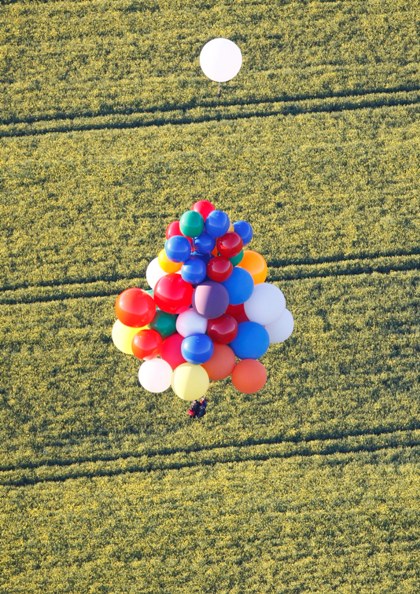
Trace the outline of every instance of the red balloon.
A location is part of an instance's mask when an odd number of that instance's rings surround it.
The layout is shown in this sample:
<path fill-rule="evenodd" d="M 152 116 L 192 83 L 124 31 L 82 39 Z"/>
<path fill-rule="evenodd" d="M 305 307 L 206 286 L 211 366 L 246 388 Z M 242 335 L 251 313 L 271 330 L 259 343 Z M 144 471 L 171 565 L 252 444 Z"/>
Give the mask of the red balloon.
<path fill-rule="evenodd" d="M 173 221 L 167 226 L 165 234 L 166 238 L 167 239 L 168 239 L 173 236 L 178 235 L 182 235 L 181 231 L 180 230 L 180 222 L 178 221 Z"/>
<path fill-rule="evenodd" d="M 125 290 L 117 297 L 115 305 L 115 310 L 117 317 L 124 325 L 132 327 L 141 327 L 146 325 L 152 321 L 156 312 L 156 305 L 152 297 L 145 291 L 139 288 L 130 288 Z"/>
<path fill-rule="evenodd" d="M 133 337 L 132 346 L 133 354 L 139 359 L 145 359 L 153 357 L 159 354 L 160 347 L 162 343 L 162 337 L 156 330 L 150 329 L 143 329 Z"/>
<path fill-rule="evenodd" d="M 218 318 L 209 320 L 207 326 L 207 333 L 210 338 L 217 343 L 224 344 L 228 344 L 236 337 L 238 330 L 238 322 L 234 317 L 228 314 L 224 314 Z"/>
<path fill-rule="evenodd" d="M 238 305 L 234 305 L 230 304 L 227 309 L 226 313 L 231 315 L 232 316 L 236 319 L 238 323 L 246 321 L 250 321 L 249 320 L 245 312 L 244 305 L 243 303 L 242 303 Z"/>
<path fill-rule="evenodd" d="M 168 362 L 171 366 L 174 369 L 181 364 L 186 362 L 182 355 L 181 350 L 181 345 L 184 339 L 184 337 L 177 333 L 170 336 L 163 341 L 160 350 L 160 354 L 161 358 Z"/>
<path fill-rule="evenodd" d="M 194 292 L 192 285 L 183 280 L 180 274 L 172 273 L 159 279 L 154 288 L 154 299 L 156 304 L 161 310 L 171 314 L 178 314 L 189 308 L 192 302 L 193 290 Z"/>
<path fill-rule="evenodd" d="M 167 227 L 165 234 L 166 239 L 170 239 L 172 237 L 176 235 L 179 235 L 184 236 L 180 229 L 180 221 L 175 221 L 170 223 Z M 187 237 L 187 238 L 191 245 L 193 245 L 193 239 L 189 237 Z"/>
<path fill-rule="evenodd" d="M 241 250 L 243 246 L 243 242 L 241 237 L 235 232 L 228 232 L 223 235 L 217 239 L 216 244 L 217 249 L 220 255 L 226 258 L 231 258 L 238 254 Z"/>
<path fill-rule="evenodd" d="M 209 260 L 207 267 L 207 276 L 212 280 L 218 282 L 223 282 L 229 278 L 233 270 L 233 265 L 227 258 L 221 257 L 214 257 Z"/>
<path fill-rule="evenodd" d="M 205 221 L 211 211 L 215 210 L 215 207 L 210 201 L 206 200 L 201 200 L 199 201 L 198 201 L 193 205 L 192 210 L 199 212 L 202 216 Z"/>

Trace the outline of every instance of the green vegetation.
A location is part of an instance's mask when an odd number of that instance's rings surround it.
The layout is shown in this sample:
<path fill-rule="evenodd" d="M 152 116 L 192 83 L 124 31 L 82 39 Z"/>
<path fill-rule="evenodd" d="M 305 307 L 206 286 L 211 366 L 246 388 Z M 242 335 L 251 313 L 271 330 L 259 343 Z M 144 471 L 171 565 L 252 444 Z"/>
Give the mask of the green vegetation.
<path fill-rule="evenodd" d="M 197 199 L 212 198 L 236 219 L 244 218 L 252 222 L 255 229 L 254 249 L 263 252 L 271 266 L 334 259 L 413 254 L 419 244 L 415 221 L 418 203 L 417 183 L 419 143 L 419 128 L 415 108 L 406 106 L 337 113 L 313 114 L 287 118 L 272 117 L 120 131 L 116 130 L 3 139 L 0 157 L 5 166 L 3 175 L 4 205 L 0 225 L 8 240 L 4 249 L 1 285 L 5 288 L 25 285 L 75 282 L 144 276 L 146 265 L 162 248 L 166 224 L 179 217 Z"/>
<path fill-rule="evenodd" d="M 217 447 L 300 439 L 335 438 L 347 435 L 367 434 L 367 444 L 371 435 L 396 429 L 409 429 L 416 426 L 419 415 L 417 378 L 412 340 L 416 322 L 416 272 L 395 273 L 294 280 L 280 283 L 296 321 L 296 333 L 283 345 L 272 347 L 263 359 L 269 370 L 269 383 L 258 396 L 239 395 L 231 386 L 230 381 L 213 385 L 210 391 L 212 413 L 191 431 L 184 403 L 170 392 L 154 397 L 137 386 L 138 361 L 117 351 L 110 340 L 115 296 L 75 299 L 7 306 L 9 315 L 2 320 L 4 366 L 6 373 L 2 426 L 5 451 L 0 464 L 4 467 L 33 463 L 59 463 L 64 460 L 100 458 L 107 454 L 144 455 L 151 451 L 159 453 Z M 32 472 L 18 470 L 11 478 L 32 477 Z"/>
<path fill-rule="evenodd" d="M 2 558 L 11 562 L 1 579 L 5 586 L 3 591 L 20 593 L 45 592 L 182 593 L 227 592 L 231 593 L 294 592 L 415 592 L 418 575 L 415 563 L 418 516 L 416 512 L 417 450 L 408 448 L 373 453 L 294 457 L 287 460 L 247 461 L 120 476 L 73 480 L 2 490 L 1 496 L 7 495 L 2 516 L 3 537 Z"/>
<path fill-rule="evenodd" d="M 419 93 L 415 4 L 401 0 L 333 1 L 267 1 L 0 0 L 0 271 L 1 380 L 0 385 L 0 593 L 253 594 L 356 592 L 417 594 L 419 577 L 416 553 L 418 510 L 419 385 L 415 347 L 418 319 Z M 138 361 L 117 351 L 110 340 L 116 294 L 130 286 L 145 286 L 145 268 L 162 247 L 166 225 L 203 197 L 212 200 L 235 219 L 249 219 L 256 232 L 251 247 L 266 256 L 272 281 L 279 285 L 296 320 L 295 332 L 285 344 L 272 346 L 264 358 L 270 380 L 259 395 L 239 395 L 227 381 L 211 385 L 209 414 L 191 425 L 186 404 L 170 392 L 152 396 L 137 385 Z M 241 45 L 244 69 L 217 94 L 217 86 L 204 78 L 198 66 L 198 51 L 210 37 L 227 36 Z"/>
<path fill-rule="evenodd" d="M 0 43 L 5 58 L 0 76 L 4 86 L 0 111 L 3 122 L 110 113 L 128 113 L 139 110 L 172 109 L 206 103 L 217 104 L 216 85 L 203 79 L 198 62 L 199 49 L 212 37 L 228 37 L 240 44 L 244 57 L 244 68 L 237 78 L 228 83 L 221 103 L 231 103 L 355 93 L 418 89 L 418 65 L 415 3 L 398 0 L 351 2 L 276 2 L 237 0 L 233 2 L 197 2 L 193 0 L 153 2 L 131 0 L 27 3 L 18 2 L 2 8 L 0 16 Z"/>

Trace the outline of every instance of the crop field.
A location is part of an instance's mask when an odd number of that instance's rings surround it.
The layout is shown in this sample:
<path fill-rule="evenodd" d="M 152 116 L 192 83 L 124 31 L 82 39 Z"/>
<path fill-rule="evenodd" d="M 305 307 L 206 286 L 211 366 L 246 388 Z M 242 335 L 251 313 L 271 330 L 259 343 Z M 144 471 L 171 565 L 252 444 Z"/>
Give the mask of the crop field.
<path fill-rule="evenodd" d="M 417 593 L 419 589 L 419 470 L 420 422 L 418 358 L 419 302 L 419 69 L 416 3 L 397 0 L 281 1 L 0 0 L 0 342 L 0 594 L 166 593 Z M 228 380 L 210 384 L 208 415 L 196 423 L 186 416 L 187 403 L 169 391 L 155 396 L 139 387 L 137 376 L 139 361 L 116 350 L 111 339 L 116 295 L 128 286 L 146 287 L 145 268 L 163 247 L 166 226 L 200 199 L 211 200 L 234 220 L 247 219 L 255 229 L 251 248 L 265 255 L 271 281 L 281 288 L 295 319 L 295 331 L 287 342 L 271 346 L 264 359 L 269 381 L 258 394 L 239 394 Z M 198 55 L 205 42 L 214 37 L 228 37 L 240 46 L 244 60 L 240 73 L 218 91 L 199 69 Z"/>

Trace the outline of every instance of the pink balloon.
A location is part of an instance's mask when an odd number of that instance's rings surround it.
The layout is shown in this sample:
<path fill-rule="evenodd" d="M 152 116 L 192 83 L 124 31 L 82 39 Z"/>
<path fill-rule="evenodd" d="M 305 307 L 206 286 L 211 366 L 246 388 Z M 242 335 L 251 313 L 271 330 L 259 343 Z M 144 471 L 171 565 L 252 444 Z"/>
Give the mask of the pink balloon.
<path fill-rule="evenodd" d="M 161 358 L 168 362 L 171 366 L 173 370 L 174 369 L 181 364 L 186 362 L 181 352 L 181 345 L 184 337 L 177 333 L 170 336 L 163 341 L 160 348 L 160 354 Z"/>

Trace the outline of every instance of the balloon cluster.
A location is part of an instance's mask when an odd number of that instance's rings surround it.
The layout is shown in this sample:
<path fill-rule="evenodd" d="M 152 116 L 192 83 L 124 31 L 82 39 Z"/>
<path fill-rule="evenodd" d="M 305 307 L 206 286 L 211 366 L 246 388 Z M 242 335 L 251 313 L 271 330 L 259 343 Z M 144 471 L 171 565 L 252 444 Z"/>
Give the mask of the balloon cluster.
<path fill-rule="evenodd" d="M 233 385 L 242 393 L 255 393 L 265 385 L 267 377 L 266 369 L 258 359 L 265 354 L 270 344 L 284 341 L 292 334 L 294 324 L 292 314 L 287 310 L 284 295 L 277 286 L 265 282 L 267 275 L 267 264 L 261 254 L 243 247 L 250 243 L 253 233 L 251 225 L 245 221 L 230 222 L 228 215 L 206 200 L 201 200 L 167 227 L 165 246 L 147 267 L 146 278 L 151 289 L 131 288 L 125 290 L 117 297 L 115 308 L 117 317 L 112 332 L 113 342 L 118 349 L 143 361 L 138 375 L 141 386 L 152 393 L 161 393 L 171 386 L 176 395 L 185 400 L 193 400 L 205 395 L 211 380 L 217 381 L 231 376 Z"/>

